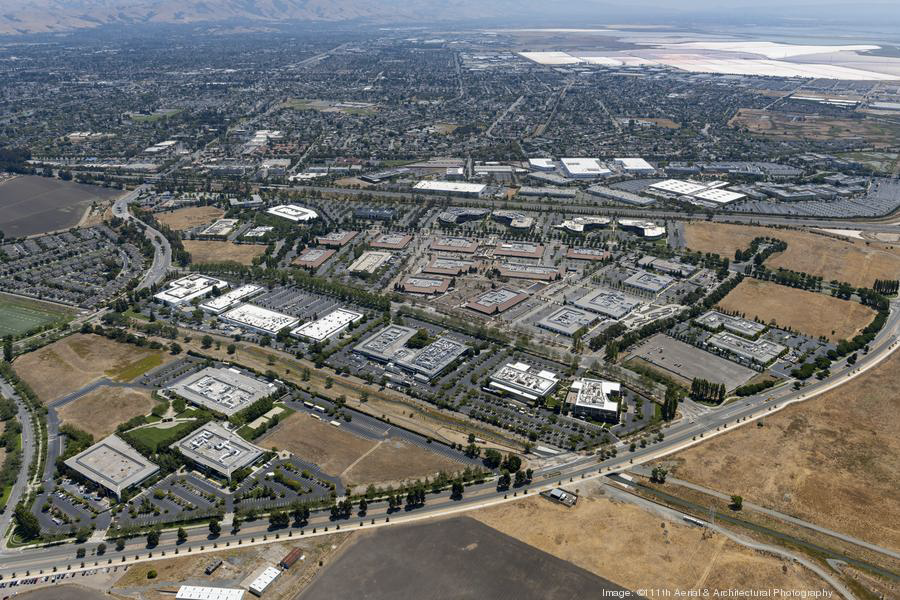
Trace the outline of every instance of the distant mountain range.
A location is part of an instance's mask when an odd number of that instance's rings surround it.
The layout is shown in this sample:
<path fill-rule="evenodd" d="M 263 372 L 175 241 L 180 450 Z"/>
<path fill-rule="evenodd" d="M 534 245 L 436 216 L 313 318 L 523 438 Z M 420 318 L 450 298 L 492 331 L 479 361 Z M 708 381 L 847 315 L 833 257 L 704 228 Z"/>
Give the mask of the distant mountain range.
<path fill-rule="evenodd" d="M 900 24 L 897 0 L 789 0 L 721 0 L 713 3 L 705 0 L 0 0 L 0 35 L 58 32 L 112 25 L 171 24 L 205 24 L 235 28 L 257 28 L 298 23 L 353 23 L 381 25 L 403 25 L 446 22 L 483 21 L 491 26 L 528 23 L 532 26 L 558 26 L 564 24 L 580 27 L 598 23 L 706 23 L 739 25 L 777 22 L 815 34 L 815 23 L 823 21 L 840 24 L 864 23 L 895 34 Z"/>
<path fill-rule="evenodd" d="M 111 25 L 223 23 L 238 23 L 249 26 L 295 22 L 333 22 L 366 21 L 380 24 L 469 20 L 500 17 L 545 4 L 532 0 L 253 0 L 2 0 L 0 4 L 0 34 L 18 34 L 67 31 Z"/>

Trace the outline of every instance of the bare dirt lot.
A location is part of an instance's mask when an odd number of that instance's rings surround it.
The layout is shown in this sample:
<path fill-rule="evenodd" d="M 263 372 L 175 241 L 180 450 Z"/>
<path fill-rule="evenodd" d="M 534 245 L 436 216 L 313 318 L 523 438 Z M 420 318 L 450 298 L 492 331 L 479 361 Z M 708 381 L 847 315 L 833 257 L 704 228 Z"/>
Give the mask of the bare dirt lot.
<path fill-rule="evenodd" d="M 101 387 L 65 405 L 58 410 L 59 417 L 63 423 L 72 425 L 93 435 L 95 440 L 99 440 L 115 432 L 118 425 L 136 416 L 149 414 L 155 403 L 150 391 L 106 386 Z"/>
<path fill-rule="evenodd" d="M 896 497 L 896 475 L 900 470 L 900 380 L 897 375 L 900 364 L 900 353 L 896 353 L 874 369 L 829 393 L 790 407 L 764 420 L 764 427 L 746 426 L 674 455 L 676 476 L 729 494 L 739 494 L 749 501 L 891 548 L 900 548 L 900 503 L 890 500 Z"/>
<path fill-rule="evenodd" d="M 295 413 L 256 442 L 263 448 L 276 447 L 280 450 L 288 450 L 300 457 L 321 467 L 326 473 L 340 477 L 348 485 L 363 485 L 392 482 L 427 477 L 443 471 L 450 473 L 460 470 L 460 463 L 400 440 L 386 440 L 379 442 L 363 439 L 339 428 L 301 413 Z"/>
<path fill-rule="evenodd" d="M 718 304 L 726 311 L 739 313 L 749 318 L 757 318 L 767 323 L 773 321 L 782 327 L 787 327 L 813 337 L 824 336 L 832 341 L 851 338 L 870 323 L 876 314 L 874 310 L 856 302 L 838 299 L 825 294 L 796 289 L 768 282 L 746 278 Z"/>
<path fill-rule="evenodd" d="M 704 530 L 670 521 L 630 504 L 596 495 L 588 496 L 583 494 L 572 509 L 540 497 L 497 506 L 473 513 L 474 517 L 504 533 L 627 588 L 707 589 L 820 589 L 828 586 L 806 568 L 743 547 L 718 534 L 704 534 Z"/>
<path fill-rule="evenodd" d="M 460 463 L 401 440 L 387 440 L 381 443 L 357 463 L 349 468 L 342 474 L 342 478 L 349 485 L 364 485 L 394 481 L 409 480 L 431 476 L 443 471 L 449 474 L 462 470 Z"/>
<path fill-rule="evenodd" d="M 119 190 L 35 176 L 19 176 L 7 181 L 0 183 L 0 231 L 5 232 L 7 239 L 66 229 L 78 224 L 91 204 L 107 202 L 124 192 Z"/>
<path fill-rule="evenodd" d="M 113 586 L 113 592 L 144 600 L 171 600 L 180 585 L 189 581 L 197 585 L 207 585 L 236 588 L 264 565 L 276 564 L 294 548 L 299 547 L 304 549 L 304 558 L 285 571 L 266 589 L 265 598 L 275 600 L 291 600 L 321 569 L 319 561 L 323 561 L 326 568 L 331 560 L 344 546 L 349 534 L 339 534 L 321 538 L 246 547 L 148 562 L 133 565 Z M 204 568 L 216 559 L 223 559 L 223 564 L 216 571 L 211 582 L 209 576 L 205 575 Z M 147 579 L 147 574 L 150 569 L 157 571 L 157 577 L 152 580 Z"/>
<path fill-rule="evenodd" d="M 787 139 L 831 140 L 852 137 L 857 137 L 865 139 L 876 147 L 890 145 L 895 141 L 899 132 L 896 126 L 871 119 L 845 119 L 820 115 L 803 115 L 803 119 L 795 119 L 793 114 L 757 109 L 742 108 L 729 122 L 729 126 L 736 128 L 746 128 L 749 132 Z"/>
<path fill-rule="evenodd" d="M 224 215 L 224 211 L 216 207 L 210 206 L 199 206 L 179 209 L 169 212 L 156 213 L 155 217 L 160 223 L 178 231 L 190 229 L 205 224 L 210 224 L 220 218 Z"/>
<path fill-rule="evenodd" d="M 872 286 L 875 279 L 894 279 L 900 270 L 900 252 L 890 244 L 868 243 L 862 240 L 839 239 L 809 232 L 772 228 L 757 227 L 705 222 L 696 222 L 685 225 L 685 237 L 688 249 L 717 253 L 732 259 L 736 249 L 746 249 L 754 237 L 774 237 L 785 241 L 789 245 L 785 252 L 771 256 L 764 264 L 772 268 L 784 268 L 820 276 L 826 281 L 837 280 L 847 282 L 855 286 Z"/>
<path fill-rule="evenodd" d="M 28 383 L 43 402 L 49 402 L 77 390 L 102 377 L 123 381 L 129 381 L 149 370 L 167 362 L 172 358 L 169 354 L 113 341 L 101 336 L 90 334 L 75 334 L 32 352 L 19 356 L 13 364 L 19 376 Z"/>
<path fill-rule="evenodd" d="M 499 599 L 538 600 L 564 598 L 600 598 L 603 590 L 622 590 L 618 586 L 571 564 L 501 533 L 469 517 L 462 517 L 440 521 L 360 532 L 342 554 L 299 596 L 297 600 L 342 600 L 348 598 L 365 598 L 369 600 L 392 600 L 396 598 L 428 599 Z"/>
<path fill-rule="evenodd" d="M 302 413 L 294 413 L 256 442 L 259 446 L 268 449 L 276 446 L 279 450 L 288 450 L 301 458 L 317 465 L 328 474 L 339 475 L 355 461 L 375 446 L 376 442 L 363 439 Z"/>
<path fill-rule="evenodd" d="M 191 254 L 192 263 L 196 264 L 224 262 L 233 262 L 247 266 L 252 265 L 252 260 L 265 252 L 265 246 L 256 244 L 236 244 L 224 241 L 185 240 L 183 243 L 186 251 Z"/>

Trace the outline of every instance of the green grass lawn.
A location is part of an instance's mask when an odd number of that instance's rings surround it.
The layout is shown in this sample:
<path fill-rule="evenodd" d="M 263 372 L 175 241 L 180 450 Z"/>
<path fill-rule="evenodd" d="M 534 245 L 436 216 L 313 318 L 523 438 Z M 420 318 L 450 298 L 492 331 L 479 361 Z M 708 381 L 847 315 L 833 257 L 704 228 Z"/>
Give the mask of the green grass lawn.
<path fill-rule="evenodd" d="M 162 446 L 167 446 L 173 443 L 185 435 L 194 427 L 195 423 L 191 422 L 184 422 L 170 428 L 162 428 L 148 427 L 131 431 L 126 436 L 142 442 L 155 451 Z"/>
<path fill-rule="evenodd" d="M 150 370 L 163 364 L 163 354 L 160 352 L 145 357 L 120 369 L 107 371 L 107 375 L 114 380 L 124 382 L 129 382 Z"/>
<path fill-rule="evenodd" d="M 8 335 L 19 336 L 51 324 L 68 322 L 73 316 L 75 311 L 66 308 L 25 298 L 0 294 L 0 338 Z"/>

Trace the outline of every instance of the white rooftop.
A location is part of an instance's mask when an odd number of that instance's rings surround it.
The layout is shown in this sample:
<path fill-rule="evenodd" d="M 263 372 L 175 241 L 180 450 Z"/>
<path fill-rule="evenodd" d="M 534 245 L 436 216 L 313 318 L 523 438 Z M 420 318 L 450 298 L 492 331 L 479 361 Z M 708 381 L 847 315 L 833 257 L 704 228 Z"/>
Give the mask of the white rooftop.
<path fill-rule="evenodd" d="M 262 593 L 274 579 L 278 577 L 281 572 L 278 568 L 269 565 L 250 585 L 248 590 L 260 596 Z"/>
<path fill-rule="evenodd" d="M 666 192 L 683 195 L 692 195 L 707 189 L 707 185 L 695 182 L 670 179 L 655 183 L 650 186 L 651 189 Z"/>
<path fill-rule="evenodd" d="M 296 222 L 308 222 L 318 218 L 318 213 L 314 210 L 300 206 L 291 204 L 289 205 L 281 205 L 273 207 L 267 210 L 267 213 Z"/>
<path fill-rule="evenodd" d="M 250 304 L 244 304 L 223 314 L 221 318 L 232 323 L 274 335 L 286 327 L 295 327 L 299 322 L 299 318 Z"/>
<path fill-rule="evenodd" d="M 602 163 L 598 159 L 592 158 L 562 158 L 561 161 L 563 168 L 570 177 L 597 177 L 610 175 L 611 171 Z"/>
<path fill-rule="evenodd" d="M 417 183 L 413 189 L 424 191 L 434 191 L 439 192 L 481 194 L 486 189 L 486 185 L 482 184 L 462 182 L 436 181 L 424 180 Z"/>
<path fill-rule="evenodd" d="M 719 204 L 726 204 L 740 200 L 746 197 L 744 194 L 719 188 L 712 188 L 694 194 L 694 197 Z"/>
<path fill-rule="evenodd" d="M 329 338 L 347 327 L 350 323 L 360 319 L 364 316 L 361 313 L 344 309 L 338 309 L 317 320 L 306 323 L 292 331 L 292 335 L 308 338 L 317 341 L 322 341 Z"/>
<path fill-rule="evenodd" d="M 216 314 L 220 313 L 236 304 L 243 299 L 258 293 L 264 289 L 260 286 L 251 284 L 245 284 L 240 287 L 205 302 L 200 305 L 201 308 Z"/>
<path fill-rule="evenodd" d="M 205 295 L 212 291 L 213 287 L 224 289 L 230 287 L 227 281 L 198 274 L 192 274 L 174 281 L 169 284 L 165 290 L 157 294 L 153 297 L 168 304 L 175 305 L 185 303 Z"/>
<path fill-rule="evenodd" d="M 176 600 L 242 600 L 246 591 L 241 589 L 183 585 L 179 589 L 175 596 Z"/>
<path fill-rule="evenodd" d="M 626 171 L 652 171 L 655 169 L 652 165 L 642 158 L 636 157 L 627 157 L 625 158 L 614 158 L 614 162 Z"/>

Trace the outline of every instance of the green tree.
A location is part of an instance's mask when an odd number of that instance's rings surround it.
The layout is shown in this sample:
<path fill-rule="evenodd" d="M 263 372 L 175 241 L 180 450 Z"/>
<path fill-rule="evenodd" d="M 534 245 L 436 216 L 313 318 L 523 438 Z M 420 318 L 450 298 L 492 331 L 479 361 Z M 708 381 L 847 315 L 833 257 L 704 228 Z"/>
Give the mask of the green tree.
<path fill-rule="evenodd" d="M 464 486 L 462 482 L 456 479 L 452 484 L 451 489 L 451 498 L 456 499 L 461 499 L 463 495 L 464 490 Z"/>
<path fill-rule="evenodd" d="M 157 529 L 153 529 L 147 533 L 147 546 L 152 548 L 158 545 L 160 537 L 160 533 Z"/>
<path fill-rule="evenodd" d="M 201 345 L 203 349 L 207 349 L 211 347 L 213 343 L 213 339 L 209 334 L 205 335 L 201 338 Z"/>
<path fill-rule="evenodd" d="M 3 350 L 4 360 L 7 362 L 11 362 L 13 357 L 13 342 L 11 336 L 7 335 L 4 339 Z"/>
<path fill-rule="evenodd" d="M 730 508 L 735 511 L 739 511 L 742 509 L 743 501 L 742 496 L 738 495 L 731 495 L 731 499 Z"/>
<path fill-rule="evenodd" d="M 209 530 L 211 535 L 216 536 L 220 535 L 221 531 L 221 526 L 218 520 L 212 520 L 209 524 Z"/>
<path fill-rule="evenodd" d="M 16 524 L 16 532 L 24 539 L 29 540 L 38 537 L 40 533 L 40 526 L 38 520 L 24 505 L 20 504 L 15 510 L 14 517 Z"/>
<path fill-rule="evenodd" d="M 177 539 L 178 543 L 184 543 L 187 539 L 188 536 L 186 531 L 183 527 L 179 527 L 177 531 Z"/>

